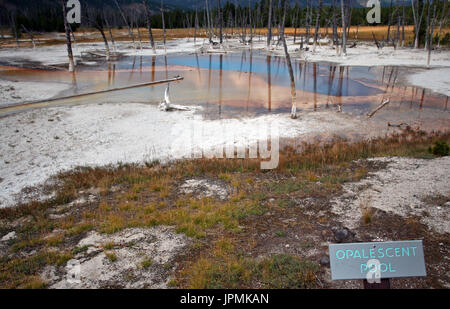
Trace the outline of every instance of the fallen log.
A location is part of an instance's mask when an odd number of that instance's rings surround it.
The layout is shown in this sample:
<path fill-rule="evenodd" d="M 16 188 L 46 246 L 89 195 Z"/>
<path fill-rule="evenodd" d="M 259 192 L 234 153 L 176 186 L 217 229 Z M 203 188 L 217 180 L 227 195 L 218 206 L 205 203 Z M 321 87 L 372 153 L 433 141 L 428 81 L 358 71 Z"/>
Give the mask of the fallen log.
<path fill-rule="evenodd" d="M 390 99 L 387 99 L 383 101 L 383 103 L 370 113 L 368 114 L 367 115 L 368 120 L 370 118 L 377 112 L 385 106 L 390 103 Z"/>
<path fill-rule="evenodd" d="M 118 91 L 143 87 L 150 86 L 167 83 L 178 81 L 185 78 L 180 76 L 176 76 L 166 80 L 162 80 L 145 83 L 110 89 L 87 93 L 68 96 L 67 97 L 46 99 L 37 101 L 18 103 L 20 104 L 9 104 L 0 108 L 0 114 L 8 113 L 10 109 L 14 109 L 18 107 L 31 107 L 38 104 L 51 102 L 71 99 L 76 98 L 93 95 Z"/>

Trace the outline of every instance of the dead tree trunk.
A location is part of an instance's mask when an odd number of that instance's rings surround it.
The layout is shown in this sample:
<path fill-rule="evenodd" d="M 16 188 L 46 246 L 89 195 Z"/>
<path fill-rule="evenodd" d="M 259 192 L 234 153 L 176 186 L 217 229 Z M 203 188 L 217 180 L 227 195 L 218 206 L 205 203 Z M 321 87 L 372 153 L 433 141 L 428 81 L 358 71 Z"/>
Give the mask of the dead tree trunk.
<path fill-rule="evenodd" d="M 17 27 L 16 18 L 16 13 L 14 12 L 12 12 L 10 16 L 12 32 L 14 33 L 17 49 L 18 48 L 20 47 L 19 39 L 19 35 Z"/>
<path fill-rule="evenodd" d="M 101 34 L 102 37 L 104 41 L 106 54 L 106 60 L 109 61 L 110 59 L 110 51 L 109 46 L 105 33 L 102 26 L 97 28 Z"/>
<path fill-rule="evenodd" d="M 338 42 L 338 38 L 337 23 L 336 6 L 336 0 L 333 0 L 333 6 L 332 11 L 333 9 L 333 15 L 332 19 L 333 19 L 333 43 L 337 48 Z"/>
<path fill-rule="evenodd" d="M 110 24 L 106 15 L 105 11 L 103 11 L 104 18 L 106 26 L 108 30 L 111 42 L 111 43 L 113 47 L 114 52 L 116 52 L 116 47 L 115 42 L 112 31 Z"/>
<path fill-rule="evenodd" d="M 434 3 L 433 16 L 431 28 L 431 31 L 429 35 L 428 49 L 427 66 L 431 65 L 430 64 L 431 59 L 431 55 L 433 40 L 433 36 L 435 24 L 436 18 L 436 3 Z"/>
<path fill-rule="evenodd" d="M 133 32 L 132 31 L 131 27 L 126 17 L 117 0 L 114 0 L 115 3 L 121 15 L 124 22 L 128 29 L 129 36 L 133 43 L 134 49 L 136 49 L 136 45 Z"/>
<path fill-rule="evenodd" d="M 346 31 L 346 20 L 345 13 L 344 0 L 341 0 L 341 5 L 342 23 L 342 44 L 343 54 L 346 55 L 346 42 L 347 38 Z"/>
<path fill-rule="evenodd" d="M 163 34 L 163 41 L 165 53 L 166 53 L 166 30 L 165 26 L 164 11 L 164 5 L 163 0 L 161 0 L 161 12 L 162 18 Z"/>
<path fill-rule="evenodd" d="M 281 29 L 280 38 L 283 44 L 287 64 L 290 77 L 291 93 L 291 99 L 292 103 L 291 112 L 291 116 L 292 120 L 297 118 L 297 114 L 296 109 L 297 109 L 296 100 L 296 92 L 294 74 L 290 57 L 286 41 L 284 31 L 285 33 L 285 20 L 286 16 L 287 2 L 289 0 L 284 0 L 283 18 L 281 26 Z"/>
<path fill-rule="evenodd" d="M 269 0 L 269 9 L 268 22 L 268 26 L 267 43 L 267 49 L 270 49 L 270 47 L 272 36 L 272 4 L 272 0 Z"/>
<path fill-rule="evenodd" d="M 249 7 L 248 5 L 249 19 L 250 40 L 251 44 L 253 42 L 253 38 L 252 21 L 252 17 L 251 4 L 250 0 L 248 2 Z"/>
<path fill-rule="evenodd" d="M 402 37 L 401 41 L 402 40 L 401 46 L 403 49 L 405 42 L 405 7 L 403 4 L 402 9 Z"/>
<path fill-rule="evenodd" d="M 393 16 L 392 9 L 392 0 L 390 2 L 389 13 L 388 20 L 388 24 L 387 37 L 386 39 L 388 43 L 390 39 L 390 32 L 392 17 Z"/>
<path fill-rule="evenodd" d="M 145 12 L 146 19 L 148 31 L 149 33 L 149 40 L 154 53 L 156 53 L 156 50 L 153 36 L 151 24 L 151 20 L 150 11 L 146 0 L 143 0 L 143 5 Z"/>
<path fill-rule="evenodd" d="M 297 31 L 299 17 L 299 13 L 300 9 L 299 6 L 296 6 L 296 9 L 294 21 L 294 44 L 296 43 Z"/>
<path fill-rule="evenodd" d="M 310 34 L 311 21 L 312 11 L 312 5 L 309 3 L 311 2 L 307 0 L 306 15 L 306 42 L 307 46 L 309 44 Z"/>
<path fill-rule="evenodd" d="M 213 43 L 212 38 L 211 20 L 210 15 L 209 6 L 209 2 L 208 0 L 204 0 L 206 1 L 206 13 L 207 25 L 208 29 L 209 43 L 211 44 Z"/>
<path fill-rule="evenodd" d="M 135 24 L 137 28 L 137 32 L 139 44 L 140 50 L 142 50 L 142 41 L 140 29 L 139 21 L 136 14 L 136 11 L 133 11 L 133 19 Z"/>
<path fill-rule="evenodd" d="M 64 1 L 59 2 L 61 3 L 63 11 L 63 17 L 65 30 L 67 49 L 69 61 L 69 72 L 74 72 L 75 68 L 75 64 L 73 55 L 71 38 L 70 35 L 70 31 L 69 26 L 67 21 L 67 17 L 66 6 Z"/>
<path fill-rule="evenodd" d="M 425 39 L 424 50 L 428 50 L 429 37 L 430 27 L 431 27 L 430 20 L 430 7 L 431 5 L 430 0 L 427 0 L 427 9 L 426 26 L 426 34 Z"/>
<path fill-rule="evenodd" d="M 420 16 L 419 17 L 420 2 L 417 2 L 417 12 L 414 5 L 414 0 L 411 0 L 413 16 L 414 20 L 415 30 L 414 49 L 415 47 L 417 49 L 419 46 L 419 34 L 423 16 L 424 12 L 425 4 L 423 4 L 422 9 Z"/>
<path fill-rule="evenodd" d="M 219 28 L 220 29 L 219 32 L 220 44 L 223 44 L 223 20 L 222 11 L 221 7 L 220 0 L 218 0 L 218 10 Z"/>
<path fill-rule="evenodd" d="M 28 30 L 23 24 L 21 25 L 23 30 L 28 34 L 33 45 L 33 49 L 37 48 L 36 47 L 35 40 L 34 42 L 34 37 L 32 33 L 33 32 L 28 31 Z"/>
<path fill-rule="evenodd" d="M 442 28 L 443 24 L 445 24 L 447 17 L 447 2 L 449 1 L 444 1 L 444 6 L 442 10 L 441 18 L 439 24 L 438 38 L 437 47 L 440 48 L 440 44 L 441 38 Z"/>
<path fill-rule="evenodd" d="M 196 42 L 197 33 L 199 25 L 198 16 L 197 8 L 196 7 L 195 13 L 194 30 L 194 45 Z"/>
<path fill-rule="evenodd" d="M 320 25 L 320 22 L 322 6 L 322 0 L 319 0 L 318 6 L 318 10 L 316 20 L 315 30 L 314 39 L 314 51 L 317 43 L 319 29 Z"/>

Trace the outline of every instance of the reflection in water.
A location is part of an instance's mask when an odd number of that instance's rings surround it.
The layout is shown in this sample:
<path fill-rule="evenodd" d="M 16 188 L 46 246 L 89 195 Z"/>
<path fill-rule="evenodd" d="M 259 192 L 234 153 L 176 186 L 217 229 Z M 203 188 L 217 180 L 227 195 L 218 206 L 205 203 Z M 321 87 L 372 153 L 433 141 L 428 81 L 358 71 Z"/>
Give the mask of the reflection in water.
<path fill-rule="evenodd" d="M 155 72 L 156 60 L 156 56 L 152 56 L 152 82 L 155 81 Z"/>
<path fill-rule="evenodd" d="M 223 80 L 223 57 L 222 53 L 219 57 L 220 61 L 219 76 L 219 118 L 221 117 L 222 109 L 222 98 Z"/>
<path fill-rule="evenodd" d="M 272 88 L 271 79 L 271 62 L 272 56 L 270 56 L 268 55 L 266 59 L 267 59 L 267 72 L 268 90 L 268 111 L 271 111 L 271 86 Z"/>
<path fill-rule="evenodd" d="M 250 111 L 249 110 L 250 99 L 251 91 L 251 79 L 253 74 L 252 67 L 253 54 L 251 52 L 250 55 L 250 67 L 248 76 L 249 81 L 248 82 L 248 92 L 246 108 L 246 112 Z"/>
<path fill-rule="evenodd" d="M 237 71 L 241 76 L 243 72 L 248 72 L 250 63 L 250 53 L 252 56 L 252 70 L 253 74 L 258 74 L 262 76 L 268 76 L 271 71 L 271 84 L 284 85 L 290 85 L 289 70 L 283 57 L 267 56 L 263 55 L 259 56 L 258 51 L 244 51 L 238 54 L 234 53 L 223 55 L 195 55 L 171 56 L 168 60 L 170 64 L 187 66 L 207 69 L 220 70 L 220 57 L 222 57 L 222 69 L 226 71 Z M 330 95 L 337 95 L 338 89 L 338 85 L 337 81 L 333 81 L 329 90 L 328 76 L 326 76 L 326 69 L 318 68 L 315 81 L 309 70 L 313 64 L 307 63 L 305 70 L 309 74 L 305 75 L 302 83 L 296 83 L 297 90 L 304 90 L 310 92 L 314 92 L 315 85 L 317 94 L 326 94 L 330 91 Z M 358 81 L 349 77 L 349 78 L 343 81 L 342 87 L 339 91 L 342 96 L 364 96 L 377 94 L 382 92 L 382 90 L 365 85 Z M 361 68 L 356 68 L 352 71 L 359 71 L 359 74 L 363 74 Z M 364 72 L 369 78 L 373 78 L 373 74 Z M 293 61 L 293 63 L 300 63 L 299 61 Z M 294 64 L 293 66 L 298 67 Z"/>
<path fill-rule="evenodd" d="M 313 63 L 313 74 L 314 86 L 313 90 L 314 96 L 314 109 L 316 112 L 317 108 L 317 64 L 315 63 Z"/>

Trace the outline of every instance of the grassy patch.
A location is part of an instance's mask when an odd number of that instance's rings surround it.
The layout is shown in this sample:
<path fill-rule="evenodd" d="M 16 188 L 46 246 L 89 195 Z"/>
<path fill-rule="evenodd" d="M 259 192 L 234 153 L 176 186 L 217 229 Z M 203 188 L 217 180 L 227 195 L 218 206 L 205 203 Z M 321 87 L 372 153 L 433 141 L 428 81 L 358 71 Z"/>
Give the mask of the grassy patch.
<path fill-rule="evenodd" d="M 52 265 L 63 266 L 71 258 L 71 254 L 66 252 L 42 251 L 34 255 L 29 257 L 5 259 L 2 259 L 0 265 L 0 288 L 42 288 L 44 286 L 37 276 L 39 271 L 43 269 L 47 265 Z"/>
<path fill-rule="evenodd" d="M 146 258 L 140 263 L 142 268 L 146 269 L 149 268 L 152 264 L 153 266 L 153 259 L 149 257 Z"/>
<path fill-rule="evenodd" d="M 306 261 L 290 255 L 284 254 L 278 254 L 260 261 L 249 258 L 235 257 L 224 259 L 220 261 L 210 260 L 206 258 L 200 258 L 185 274 L 188 279 L 187 284 L 187 288 L 204 288 L 209 289 L 236 288 L 255 288 L 258 282 L 264 288 L 288 289 L 291 288 L 306 288 L 316 286 L 316 274 L 319 270 L 319 266 L 312 262 Z"/>
<path fill-rule="evenodd" d="M 117 261 L 118 257 L 117 256 L 114 252 L 109 252 L 105 251 L 105 255 L 110 262 L 114 262 Z"/>

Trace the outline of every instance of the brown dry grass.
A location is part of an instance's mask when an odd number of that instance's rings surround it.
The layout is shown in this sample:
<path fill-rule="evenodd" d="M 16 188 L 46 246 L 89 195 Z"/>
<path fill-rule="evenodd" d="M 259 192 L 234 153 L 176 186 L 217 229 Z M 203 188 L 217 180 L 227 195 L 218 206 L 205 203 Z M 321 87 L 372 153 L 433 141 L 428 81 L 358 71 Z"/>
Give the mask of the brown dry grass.
<path fill-rule="evenodd" d="M 386 38 L 388 26 L 351 26 L 349 40 L 373 41 L 372 31 L 378 39 Z M 97 42 L 101 41 L 100 33 L 94 29 L 82 28 L 75 32 L 76 42 L 82 43 L 93 42 Z M 194 36 L 194 28 L 187 29 L 166 29 L 166 39 L 169 40 Z M 43 40 L 40 45 L 51 45 L 64 43 L 63 39 L 56 39 L 53 34 L 41 34 L 35 36 L 35 41 Z M 124 41 L 130 41 L 127 29 L 114 29 L 113 32 L 114 39 L 119 42 Z M 407 45 L 414 39 L 414 26 L 409 25 L 405 27 L 405 37 Z M 224 35 L 239 35 L 241 28 L 223 28 Z M 149 43 L 149 34 L 146 28 L 140 28 L 141 36 L 143 43 Z M 163 37 L 163 33 L 162 29 L 153 29 L 153 35 L 155 40 L 162 41 Z M 14 47 L 16 43 L 14 39 L 5 39 L 0 42 L 2 46 L 9 47 Z M 319 33 L 323 36 L 327 35 L 331 38 L 332 28 L 320 28 Z M 21 46 L 32 47 L 31 42 L 28 37 L 24 34 L 22 38 Z M 207 38 L 208 34 L 207 29 L 199 29 L 197 32 L 197 38 Z M 267 36 L 267 28 L 257 28 L 256 35 Z M 297 36 L 306 35 L 306 28 L 297 28 Z M 290 27 L 284 30 L 289 35 L 294 35 L 295 29 Z M 396 27 L 391 27 L 391 36 L 396 37 Z M 442 36 L 450 32 L 450 28 L 442 29 Z M 136 42 L 138 41 L 138 32 L 135 28 L 133 32 Z M 273 28 L 273 35 L 278 35 L 278 28 Z M 339 35 L 342 35 L 342 28 L 338 28 Z M 311 35 L 315 33 L 315 29 L 311 29 Z M 3 34 L 10 34 L 3 29 Z M 434 34 L 438 34 L 438 29 L 436 29 Z"/>

